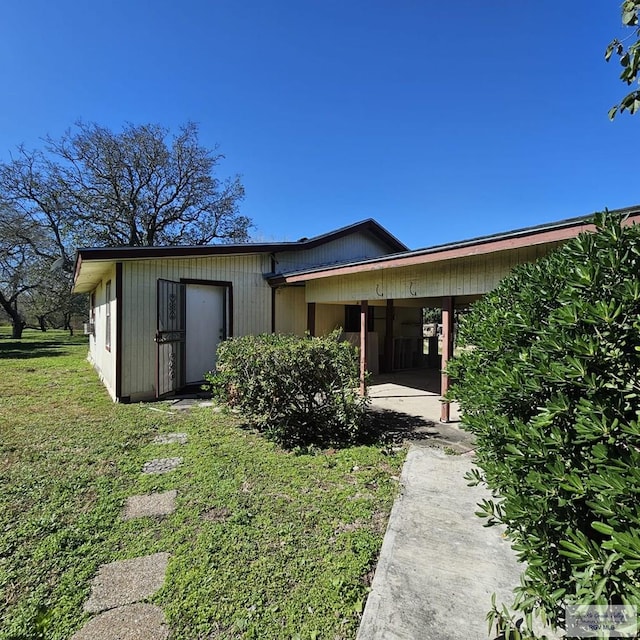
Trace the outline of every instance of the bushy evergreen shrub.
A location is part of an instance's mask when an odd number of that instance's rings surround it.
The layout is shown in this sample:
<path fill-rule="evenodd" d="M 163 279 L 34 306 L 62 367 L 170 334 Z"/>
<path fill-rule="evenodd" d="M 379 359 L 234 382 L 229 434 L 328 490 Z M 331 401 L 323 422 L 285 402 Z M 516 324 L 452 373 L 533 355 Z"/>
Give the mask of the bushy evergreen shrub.
<path fill-rule="evenodd" d="M 597 233 L 581 235 L 544 259 L 516 268 L 498 287 L 473 306 L 459 330 L 460 345 L 467 347 L 447 369 L 454 380 L 449 396 L 462 404 L 464 428 L 476 435 L 478 470 L 469 479 L 487 484 L 495 498 L 482 503 L 479 514 L 487 519 L 487 525 L 503 522 L 519 558 L 527 563 L 513 607 L 526 615 L 520 631 L 512 631 L 511 638 L 536 637 L 530 629 L 532 613 L 562 629 L 566 604 L 640 604 L 640 233 L 640 226 L 622 226 L 620 219 L 606 213 L 596 216 Z M 507 629 L 509 614 L 494 609 L 491 613 Z"/>
<path fill-rule="evenodd" d="M 221 343 L 218 348 L 216 371 L 206 376 L 216 398 L 239 410 L 250 423 L 282 446 L 292 448 L 297 446 L 341 444 L 353 441 L 363 427 L 368 400 L 358 395 L 359 377 L 359 363 L 355 346 L 340 339 L 340 330 L 326 337 L 301 337 L 292 335 L 268 334 L 235 338 Z"/>

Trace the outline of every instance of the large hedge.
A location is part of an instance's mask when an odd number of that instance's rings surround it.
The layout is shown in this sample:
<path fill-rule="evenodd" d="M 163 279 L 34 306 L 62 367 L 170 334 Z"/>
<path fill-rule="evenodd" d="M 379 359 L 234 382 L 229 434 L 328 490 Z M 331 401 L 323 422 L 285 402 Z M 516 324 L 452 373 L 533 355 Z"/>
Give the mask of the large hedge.
<path fill-rule="evenodd" d="M 597 233 L 584 233 L 544 259 L 516 268 L 496 289 L 474 305 L 460 327 L 459 338 L 463 351 L 447 368 L 454 381 L 449 396 L 461 403 L 464 428 L 476 435 L 478 468 L 469 479 L 487 484 L 495 497 L 481 504 L 479 514 L 487 519 L 487 524 L 503 523 L 520 559 L 527 562 L 512 608 L 526 614 L 520 631 L 512 631 L 511 638 L 532 638 L 531 619 L 537 615 L 559 629 L 564 626 L 566 604 L 640 604 L 640 226 L 623 226 L 620 219 L 607 213 L 596 216 Z M 492 614 L 507 629 L 509 614 L 494 610 Z"/>
<path fill-rule="evenodd" d="M 326 337 L 303 337 L 279 334 L 267 334 L 235 338 L 222 343 L 218 346 L 216 371 L 206 376 L 216 398 L 240 411 L 249 422 L 279 444 L 289 448 L 312 445 L 333 445 L 353 442 L 363 429 L 368 399 L 359 395 L 359 362 L 355 347 L 348 342 L 341 340 L 341 332 L 337 331 Z"/>

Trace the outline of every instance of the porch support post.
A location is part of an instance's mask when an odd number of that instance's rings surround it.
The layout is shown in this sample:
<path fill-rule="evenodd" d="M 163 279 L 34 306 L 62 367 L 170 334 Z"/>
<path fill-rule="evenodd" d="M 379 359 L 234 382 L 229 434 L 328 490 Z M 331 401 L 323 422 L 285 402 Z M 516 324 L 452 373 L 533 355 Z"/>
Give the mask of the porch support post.
<path fill-rule="evenodd" d="M 316 335 L 316 302 L 311 302 L 307 304 L 307 330 L 312 337 Z"/>
<path fill-rule="evenodd" d="M 366 394 L 366 386 L 365 379 L 367 367 L 367 340 L 368 318 L 368 300 L 362 300 L 360 306 L 361 307 L 360 312 L 360 395 L 363 396 Z"/>
<path fill-rule="evenodd" d="M 394 299 L 387 299 L 386 306 L 385 331 L 385 372 L 389 373 L 393 371 L 393 353 L 394 337 L 393 333 L 394 319 Z"/>
<path fill-rule="evenodd" d="M 441 380 L 441 395 L 444 396 L 449 387 L 449 377 L 445 372 L 447 364 L 453 355 L 454 303 L 454 298 L 451 296 L 444 296 L 442 303 L 442 341 Z M 450 418 L 450 404 L 444 401 L 441 406 L 441 422 L 449 422 Z"/>

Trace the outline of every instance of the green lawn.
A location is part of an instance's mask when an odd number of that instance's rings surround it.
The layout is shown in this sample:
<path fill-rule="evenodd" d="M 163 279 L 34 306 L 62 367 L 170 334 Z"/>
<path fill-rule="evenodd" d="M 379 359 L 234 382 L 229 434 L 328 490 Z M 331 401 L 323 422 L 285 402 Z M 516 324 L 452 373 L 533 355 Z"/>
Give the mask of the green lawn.
<path fill-rule="evenodd" d="M 8 330 L 0 329 L 0 640 L 68 639 L 88 617 L 81 611 L 93 575 L 102 563 L 164 551 L 172 553 L 165 586 L 152 600 L 164 609 L 175 639 L 222 638 L 353 639 L 366 595 L 370 572 L 377 558 L 404 454 L 372 445 L 301 456 L 286 452 L 245 428 L 237 418 L 202 407 L 177 416 L 155 411 L 152 404 L 114 405 L 85 358 L 87 349 L 84 337 L 69 338 L 58 332 L 38 333 L 26 330 L 23 342 L 10 340 Z M 125 522 L 119 518 L 126 496 L 177 488 L 177 512 L 163 519 L 146 518 Z M 155 457 L 183 456 L 184 462 L 176 471 L 160 476 L 140 475 L 142 463 Z M 154 434 L 187 431 L 190 440 L 186 446 L 149 444 Z"/>

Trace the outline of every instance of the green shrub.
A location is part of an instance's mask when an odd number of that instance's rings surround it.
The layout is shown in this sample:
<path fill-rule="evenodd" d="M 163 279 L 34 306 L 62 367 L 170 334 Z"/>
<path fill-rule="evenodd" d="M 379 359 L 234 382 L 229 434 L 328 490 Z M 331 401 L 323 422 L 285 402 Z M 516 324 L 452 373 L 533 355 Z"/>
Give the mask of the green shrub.
<path fill-rule="evenodd" d="M 596 216 L 597 233 L 581 235 L 539 262 L 518 267 L 496 289 L 474 305 L 460 327 L 459 342 L 468 348 L 448 367 L 453 383 L 449 396 L 461 403 L 464 427 L 476 435 L 478 467 L 469 479 L 487 484 L 495 498 L 481 503 L 479 515 L 487 518 L 487 525 L 503 523 L 520 560 L 527 562 L 513 607 L 526 615 L 520 632 L 512 632 L 511 638 L 534 637 L 530 620 L 537 615 L 560 629 L 564 624 L 566 604 L 640 604 L 640 226 L 622 226 L 620 219 L 605 213 Z M 510 614 L 494 611 L 489 613 L 505 628 Z"/>
<path fill-rule="evenodd" d="M 269 334 L 236 338 L 221 343 L 218 348 L 216 373 L 207 374 L 206 378 L 216 398 L 239 410 L 249 422 L 279 444 L 289 448 L 298 446 L 338 444 L 352 442 L 363 427 L 368 399 L 358 396 L 359 368 L 356 348 L 341 339 L 339 330 L 326 337 L 300 337 L 291 335 Z"/>

